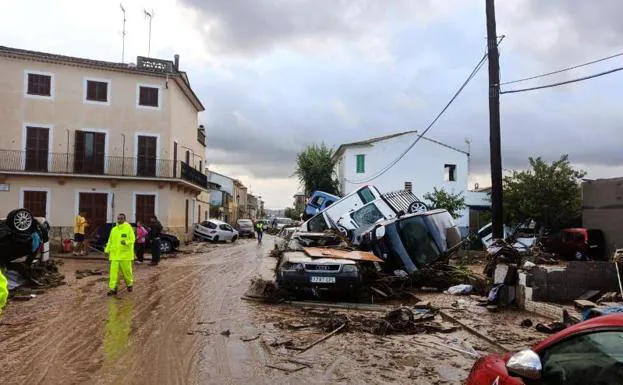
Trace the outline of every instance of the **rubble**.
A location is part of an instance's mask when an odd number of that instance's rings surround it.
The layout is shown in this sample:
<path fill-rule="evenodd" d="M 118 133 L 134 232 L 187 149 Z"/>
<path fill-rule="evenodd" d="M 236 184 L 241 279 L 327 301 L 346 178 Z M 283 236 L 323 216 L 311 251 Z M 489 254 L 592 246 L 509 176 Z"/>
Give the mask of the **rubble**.
<path fill-rule="evenodd" d="M 64 275 L 60 274 L 58 270 L 60 263 L 52 260 L 34 263 L 29 266 L 24 263 L 20 263 L 12 262 L 7 264 L 7 269 L 23 279 L 20 285 L 15 287 L 10 293 L 11 298 L 24 295 L 38 295 L 32 289 L 41 290 L 61 286 L 66 284 Z M 42 294 L 42 291 L 37 292 Z"/>
<path fill-rule="evenodd" d="M 100 276 L 104 274 L 104 271 L 100 269 L 86 269 L 84 270 L 76 270 L 75 275 L 76 273 L 76 279 L 82 279 L 89 276 Z"/>

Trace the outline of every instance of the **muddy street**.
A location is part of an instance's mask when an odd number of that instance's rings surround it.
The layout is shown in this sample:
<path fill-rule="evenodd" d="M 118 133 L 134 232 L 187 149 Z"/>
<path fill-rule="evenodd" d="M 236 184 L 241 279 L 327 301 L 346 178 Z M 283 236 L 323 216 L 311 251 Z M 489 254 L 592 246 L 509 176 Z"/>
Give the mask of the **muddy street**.
<path fill-rule="evenodd" d="M 494 352 L 498 348 L 458 327 L 443 333 L 380 336 L 348 329 L 304 351 L 291 349 L 321 339 L 329 330 L 318 326 L 336 317 L 354 317 L 344 311 L 282 305 L 271 305 L 241 300 L 251 280 L 259 271 L 264 255 L 274 243 L 268 236 L 261 248 L 252 240 L 201 248 L 196 253 L 170 258 L 155 268 L 144 265 L 135 267 L 135 291 L 128 294 L 122 284 L 117 298 L 106 296 L 106 276 L 90 276 L 76 280 L 76 269 L 106 269 L 106 262 L 66 260 L 61 268 L 67 279 L 67 286 L 52 289 L 28 302 L 12 302 L 7 308 L 0 323 L 0 376 L 3 384 L 317 384 L 325 383 L 358 384 L 410 383 L 421 384 L 461 384 L 475 360 L 468 352 Z M 516 333 L 509 328 L 504 331 L 505 342 L 512 348 L 529 345 L 543 337 L 533 333 Z M 486 330 L 492 338 L 499 337 L 495 330 Z M 519 320 L 523 314 L 505 315 Z M 472 318 L 483 320 L 482 315 L 475 314 Z M 453 312 L 469 312 L 467 307 Z M 435 303 L 435 295 L 428 299 Z"/>

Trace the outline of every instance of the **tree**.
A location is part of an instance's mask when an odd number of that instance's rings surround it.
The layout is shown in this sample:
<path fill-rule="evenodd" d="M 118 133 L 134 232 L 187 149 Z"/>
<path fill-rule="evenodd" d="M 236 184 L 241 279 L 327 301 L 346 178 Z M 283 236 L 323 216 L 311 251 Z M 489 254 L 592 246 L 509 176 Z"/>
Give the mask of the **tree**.
<path fill-rule="evenodd" d="M 302 213 L 302 211 L 300 211 L 294 208 L 289 207 L 287 208 L 286 208 L 284 213 L 285 217 L 289 218 L 293 220 L 300 220 L 300 216 Z"/>
<path fill-rule="evenodd" d="M 432 193 L 427 193 L 422 197 L 430 203 L 431 208 L 447 210 L 454 219 L 461 217 L 461 211 L 466 207 L 465 203 L 465 199 L 462 195 L 462 192 L 456 194 L 448 193 L 444 188 L 438 189 L 435 187 Z"/>
<path fill-rule="evenodd" d="M 335 166 L 336 160 L 333 159 L 334 153 L 333 149 L 329 148 L 323 142 L 319 145 L 313 144 L 297 155 L 297 162 L 294 174 L 304 186 L 306 196 L 309 196 L 313 192 L 318 190 L 337 195 L 339 194 L 339 182 L 335 176 Z"/>
<path fill-rule="evenodd" d="M 560 159 L 548 164 L 539 157 L 535 158 L 529 157 L 531 169 L 520 171 L 515 171 L 510 175 L 505 177 L 503 181 L 503 201 L 506 224 L 520 224 L 533 219 L 538 226 L 542 226 L 553 229 L 559 229 L 580 215 L 582 202 L 580 185 L 579 180 L 587 174 L 583 171 L 574 169 L 568 159 L 568 155 L 562 155 Z"/>

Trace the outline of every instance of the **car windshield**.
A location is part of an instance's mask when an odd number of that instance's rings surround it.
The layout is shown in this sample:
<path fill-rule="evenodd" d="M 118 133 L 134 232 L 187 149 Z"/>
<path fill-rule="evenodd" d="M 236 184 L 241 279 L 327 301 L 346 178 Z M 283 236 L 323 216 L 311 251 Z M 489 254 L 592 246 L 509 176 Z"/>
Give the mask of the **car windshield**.
<path fill-rule="evenodd" d="M 240 225 L 248 226 L 252 226 L 252 221 L 250 220 L 239 220 L 238 223 Z"/>
<path fill-rule="evenodd" d="M 323 232 L 328 229 L 328 227 L 324 217 L 322 213 L 321 213 L 309 220 L 308 225 L 308 230 L 311 232 Z"/>
<path fill-rule="evenodd" d="M 358 210 L 351 214 L 351 217 L 358 226 L 363 228 L 371 226 L 379 220 L 384 218 L 383 215 L 373 202 L 364 206 Z"/>
<path fill-rule="evenodd" d="M 279 224 L 288 224 L 292 223 L 292 220 L 288 218 L 279 218 L 275 221 Z"/>
<path fill-rule="evenodd" d="M 437 260 L 442 256 L 438 246 L 424 221 L 422 216 L 415 216 L 398 221 L 398 231 L 402 242 L 410 258 L 419 266 L 427 265 Z"/>

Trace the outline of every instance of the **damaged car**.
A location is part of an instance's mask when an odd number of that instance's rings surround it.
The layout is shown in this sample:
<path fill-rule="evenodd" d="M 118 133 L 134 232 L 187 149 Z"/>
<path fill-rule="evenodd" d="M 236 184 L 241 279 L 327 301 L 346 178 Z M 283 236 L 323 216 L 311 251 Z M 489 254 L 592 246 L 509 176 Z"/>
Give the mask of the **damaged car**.
<path fill-rule="evenodd" d="M 361 235 L 360 243 L 363 248 L 369 250 L 384 261 L 384 270 L 390 273 L 400 270 L 413 273 L 424 266 L 430 265 L 444 259 L 459 248 L 462 243 L 460 232 L 447 210 L 437 209 L 424 212 L 404 215 L 390 220 L 379 222 Z"/>
<path fill-rule="evenodd" d="M 373 265 L 374 260 L 368 261 L 364 259 L 375 256 L 362 256 L 360 251 L 341 250 L 339 246 L 344 246 L 342 238 L 337 234 L 296 232 L 291 235 L 277 265 L 277 283 L 280 288 L 293 293 L 313 293 L 315 297 L 323 293 L 339 293 L 347 295 L 358 295 L 361 291 L 367 269 L 376 269 Z"/>
<path fill-rule="evenodd" d="M 19 258 L 26 257 L 27 264 L 30 265 L 39 252 L 42 260 L 47 260 L 49 252 L 49 231 L 50 227 L 45 218 L 37 218 L 28 210 L 21 208 L 10 211 L 6 218 L 0 220 L 0 249 L 3 251 L 0 254 L 0 265 L 4 265 L 7 263 Z"/>

